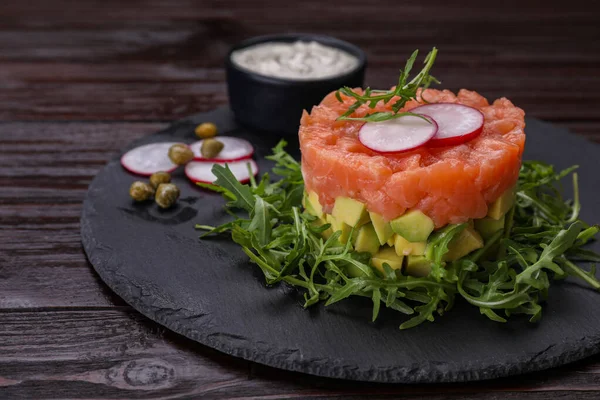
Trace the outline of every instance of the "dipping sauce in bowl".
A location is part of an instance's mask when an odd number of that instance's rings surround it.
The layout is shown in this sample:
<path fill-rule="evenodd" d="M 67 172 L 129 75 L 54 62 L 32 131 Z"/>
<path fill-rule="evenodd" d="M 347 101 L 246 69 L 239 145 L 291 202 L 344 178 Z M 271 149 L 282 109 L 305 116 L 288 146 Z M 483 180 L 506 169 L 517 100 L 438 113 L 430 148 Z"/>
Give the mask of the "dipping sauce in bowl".
<path fill-rule="evenodd" d="M 315 80 L 329 78 L 348 73 L 359 66 L 359 58 L 341 49 L 325 45 L 315 41 L 306 42 L 298 40 L 294 42 L 265 42 L 231 52 L 231 60 L 238 66 L 261 75 L 294 80 Z"/>
<path fill-rule="evenodd" d="M 323 99 L 329 93 L 343 86 L 358 87 L 363 85 L 366 62 L 366 54 L 354 45 L 329 36 L 306 34 L 283 34 L 265 36 L 249 39 L 233 47 L 226 60 L 227 79 L 230 105 L 238 121 L 245 125 L 254 129 L 290 138 L 297 137 L 300 118 L 303 110 L 309 110 Z"/>

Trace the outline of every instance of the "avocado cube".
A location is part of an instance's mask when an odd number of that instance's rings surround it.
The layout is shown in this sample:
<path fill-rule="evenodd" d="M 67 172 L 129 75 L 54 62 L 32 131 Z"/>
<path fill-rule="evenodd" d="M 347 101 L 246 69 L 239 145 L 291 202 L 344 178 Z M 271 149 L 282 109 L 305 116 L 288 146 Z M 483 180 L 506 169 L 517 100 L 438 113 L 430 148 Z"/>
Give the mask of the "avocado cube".
<path fill-rule="evenodd" d="M 483 247 L 484 242 L 481 236 L 474 228 L 467 226 L 463 231 L 452 239 L 448 244 L 448 252 L 443 256 L 444 261 L 454 261 L 463 257 L 475 250 Z"/>
<path fill-rule="evenodd" d="M 400 235 L 395 235 L 395 241 L 394 245 L 396 253 L 403 256 L 410 255 L 424 255 L 426 250 L 427 242 L 410 242 Z"/>
<path fill-rule="evenodd" d="M 378 238 L 380 245 L 384 245 L 394 234 L 390 224 L 380 215 L 374 212 L 369 212 L 369 216 L 374 228 Z"/>
<path fill-rule="evenodd" d="M 393 247 L 383 247 L 372 257 L 371 261 L 372 265 L 376 268 L 381 272 L 384 273 L 383 263 L 387 263 L 393 270 L 400 270 L 402 267 L 403 259 L 404 257 L 397 255 Z"/>
<path fill-rule="evenodd" d="M 341 231 L 341 234 L 339 238 L 340 243 L 345 244 L 350 239 L 350 235 L 352 231 L 351 227 L 345 223 L 339 221 L 331 215 L 327 213 L 326 217 L 326 221 L 331 225 L 332 233 L 334 232 Z"/>
<path fill-rule="evenodd" d="M 392 228 L 394 232 L 403 237 L 410 242 L 421 242 L 426 241 L 429 236 L 434 229 L 434 224 L 433 220 L 418 210 L 412 210 L 395 219 L 390 222 Z"/>
<path fill-rule="evenodd" d="M 397 235 L 394 233 L 387 241 L 387 245 L 391 247 L 394 247 L 395 245 L 395 240 Z"/>
<path fill-rule="evenodd" d="M 379 250 L 379 239 L 377 239 L 377 233 L 375 233 L 375 229 L 371 223 L 369 223 L 362 226 L 358 229 L 358 234 L 356 235 L 356 239 L 354 243 L 354 250 L 361 252 L 364 251 L 374 254 Z"/>
<path fill-rule="evenodd" d="M 305 191 L 302 198 L 302 202 L 301 203 L 304 208 L 305 212 L 306 212 L 311 215 L 318 216 L 316 211 L 308 201 L 308 193 Z"/>
<path fill-rule="evenodd" d="M 352 227 L 357 227 L 369 222 L 369 216 L 364 204 L 356 200 L 346 197 L 341 196 L 337 197 L 332 211 L 332 215 L 337 221 L 342 222 Z"/>
<path fill-rule="evenodd" d="M 368 252 L 372 254 L 372 255 L 378 252 L 380 245 L 377 235 L 372 223 L 368 223 L 361 226 L 358 230 L 354 244 L 355 251 L 360 252 Z"/>
<path fill-rule="evenodd" d="M 309 213 L 318 217 L 323 217 L 324 215 L 322 207 L 319 201 L 319 197 L 316 193 L 312 191 L 307 194 L 306 199 L 306 203 L 305 207 Z"/>
<path fill-rule="evenodd" d="M 493 219 L 498 220 L 502 218 L 508 211 L 513 205 L 515 200 L 515 188 L 511 188 L 503 193 L 500 197 L 489 206 L 487 216 Z"/>
<path fill-rule="evenodd" d="M 484 239 L 488 239 L 500 230 L 504 228 L 505 222 L 505 217 L 504 215 L 499 219 L 495 219 L 487 217 L 481 219 L 475 220 L 475 228 L 481 235 Z"/>
<path fill-rule="evenodd" d="M 431 271 L 432 261 L 428 259 L 424 256 L 418 255 L 411 255 L 406 257 L 406 266 L 405 271 L 407 275 L 418 277 L 425 277 L 429 275 Z"/>

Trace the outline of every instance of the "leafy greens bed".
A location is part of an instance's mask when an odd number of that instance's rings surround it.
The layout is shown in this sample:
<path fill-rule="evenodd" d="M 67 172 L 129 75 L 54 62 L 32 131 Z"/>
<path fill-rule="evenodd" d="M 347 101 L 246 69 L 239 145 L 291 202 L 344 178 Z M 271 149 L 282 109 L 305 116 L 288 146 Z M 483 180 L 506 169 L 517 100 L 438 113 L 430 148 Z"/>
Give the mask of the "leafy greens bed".
<path fill-rule="evenodd" d="M 398 274 L 384 263 L 384 275 L 370 266 L 370 254 L 353 252 L 350 241 L 344 246 L 338 242 L 340 232 L 334 233 L 326 242 L 320 235 L 330 224 L 320 225 L 315 217 L 303 212 L 301 204 L 304 188 L 300 164 L 284 150 L 286 144 L 283 140 L 273 150 L 273 154 L 267 158 L 277 163 L 272 172 L 281 178 L 272 182 L 268 173 L 257 182 L 253 178 L 248 185 L 239 184 L 227 166 L 214 165 L 213 172 L 217 178 L 214 184 L 198 184 L 203 187 L 221 193 L 227 201 L 226 209 L 235 219 L 218 227 L 196 225 L 198 229 L 208 230 L 202 236 L 227 233 L 262 271 L 268 285 L 275 285 L 282 281 L 305 291 L 305 308 L 322 301 L 329 305 L 353 296 L 372 298 L 373 307 L 372 320 L 376 319 L 382 305 L 410 316 L 399 328 L 407 329 L 429 321 L 451 309 L 457 296 L 478 307 L 481 313 L 494 321 L 503 322 L 513 314 L 527 314 L 532 322 L 538 321 L 542 313 L 541 303 L 546 299 L 552 282 L 571 276 L 578 278 L 596 290 L 600 290 L 600 281 L 596 278 L 594 265 L 588 272 L 574 262 L 598 262 L 600 255 L 582 247 L 600 231 L 598 225 L 591 226 L 578 219 L 580 207 L 576 166 L 557 173 L 551 165 L 535 161 L 524 162 L 519 175 L 516 203 L 508 213 L 504 229 L 487 240 L 484 247 L 452 263 L 442 262 L 451 240 L 465 228 L 467 224 L 449 225 L 437 231 L 429 242 L 426 256 L 434 261 L 430 275 L 420 278 Z M 572 176 L 574 191 L 573 200 L 564 200 L 558 187 L 559 180 Z M 362 277 L 350 277 L 345 270 L 350 264 L 362 271 Z"/>

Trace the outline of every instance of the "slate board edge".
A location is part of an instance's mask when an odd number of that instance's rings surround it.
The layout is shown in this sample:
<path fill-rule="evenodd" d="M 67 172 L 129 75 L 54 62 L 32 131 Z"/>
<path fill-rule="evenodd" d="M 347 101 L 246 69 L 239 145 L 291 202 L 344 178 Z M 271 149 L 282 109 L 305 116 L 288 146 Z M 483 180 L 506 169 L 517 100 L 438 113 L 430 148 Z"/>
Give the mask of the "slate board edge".
<path fill-rule="evenodd" d="M 576 345 L 570 343 L 551 346 L 543 351 L 517 360 L 511 365 L 491 364 L 480 370 L 469 369 L 449 371 L 444 365 L 426 364 L 420 366 L 389 368 L 382 370 L 375 367 L 359 368 L 355 366 L 334 366 L 322 365 L 311 362 L 289 362 L 288 355 L 275 351 L 267 354 L 256 351 L 250 351 L 230 345 L 226 337 L 220 338 L 210 337 L 203 331 L 188 329 L 181 325 L 178 320 L 185 317 L 182 313 L 175 311 L 166 316 L 157 314 L 157 309 L 139 301 L 139 297 L 132 296 L 129 285 L 122 281 L 114 270 L 104 262 L 104 258 L 99 256 L 103 249 L 94 245 L 95 240 L 87 216 L 91 212 L 95 212 L 86 194 L 81 215 L 81 233 L 82 243 L 88 260 L 100 277 L 113 291 L 144 316 L 188 338 L 229 355 L 276 368 L 329 378 L 384 383 L 432 383 L 476 381 L 510 376 L 544 370 L 576 361 L 600 353 L 600 335 L 582 338 Z M 174 123 L 161 132 L 168 131 L 184 123 L 193 121 L 197 116 L 192 116 Z M 146 137 L 142 137 L 128 145 L 127 149 L 134 147 Z M 88 192 L 93 188 L 96 181 L 96 177 L 89 186 Z M 229 112 L 225 107 L 213 112 Z M 116 162 L 120 158 L 116 157 L 110 162 Z M 197 114 L 206 118 L 207 113 Z M 582 138 L 577 138 L 584 141 L 588 141 Z"/>

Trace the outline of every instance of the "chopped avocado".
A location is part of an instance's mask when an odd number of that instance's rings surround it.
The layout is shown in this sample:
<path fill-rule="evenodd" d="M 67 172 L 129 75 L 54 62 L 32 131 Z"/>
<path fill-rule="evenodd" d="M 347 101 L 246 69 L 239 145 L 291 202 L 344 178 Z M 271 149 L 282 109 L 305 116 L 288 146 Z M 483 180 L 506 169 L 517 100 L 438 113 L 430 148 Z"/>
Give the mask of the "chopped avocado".
<path fill-rule="evenodd" d="M 374 228 L 373 224 L 369 223 L 362 226 L 358 229 L 358 234 L 356 235 L 356 239 L 354 243 L 354 249 L 358 252 L 368 252 L 374 254 L 378 252 L 380 245 L 376 232 Z"/>
<path fill-rule="evenodd" d="M 486 240 L 495 234 L 495 233 L 504 228 L 505 220 L 505 216 L 503 216 L 499 219 L 495 219 L 488 217 L 481 219 L 475 220 L 475 228 L 481 235 Z"/>
<path fill-rule="evenodd" d="M 310 204 L 311 203 L 306 202 L 306 204 L 304 207 L 305 212 L 311 215 L 318 217 L 320 217 L 316 211 L 314 210 Z"/>
<path fill-rule="evenodd" d="M 341 196 L 337 197 L 332 211 L 332 215 L 337 221 L 342 222 L 352 227 L 360 226 L 368 222 L 369 222 L 369 216 L 364 204 L 356 200 L 346 197 Z"/>
<path fill-rule="evenodd" d="M 343 244 L 347 243 L 350 237 L 351 231 L 352 233 L 352 228 L 348 225 L 346 223 L 337 221 L 332 215 L 328 214 L 326 216 L 326 220 L 331 226 L 332 232 L 341 231 L 341 234 L 338 240 Z"/>
<path fill-rule="evenodd" d="M 426 241 L 428 237 L 434 229 L 434 224 L 433 220 L 418 210 L 412 210 L 395 219 L 390 222 L 393 231 L 407 240 L 411 242 L 419 242 Z"/>
<path fill-rule="evenodd" d="M 390 224 L 384 220 L 382 216 L 374 212 L 369 212 L 369 216 L 370 218 L 378 238 L 380 245 L 385 245 L 388 241 L 394 234 Z"/>
<path fill-rule="evenodd" d="M 394 244 L 395 250 L 398 255 L 424 255 L 427 244 L 427 242 L 410 242 L 400 235 L 396 235 Z"/>
<path fill-rule="evenodd" d="M 391 247 L 394 247 L 395 245 L 395 239 L 397 235 L 394 233 L 387 241 L 387 245 Z"/>
<path fill-rule="evenodd" d="M 405 271 L 407 275 L 418 277 L 423 277 L 428 276 L 431 271 L 432 262 L 424 256 L 418 255 L 412 255 L 406 257 L 406 264 Z"/>
<path fill-rule="evenodd" d="M 393 270 L 400 270 L 402 266 L 403 261 L 403 257 L 396 254 L 394 248 L 390 247 L 383 247 L 372 257 L 371 262 L 373 266 L 383 273 L 384 273 L 383 263 L 387 263 Z"/>
<path fill-rule="evenodd" d="M 482 237 L 476 230 L 469 226 L 467 226 L 464 230 L 450 241 L 448 245 L 449 250 L 443 257 L 444 261 L 454 261 L 465 256 L 475 250 L 483 247 L 484 243 Z"/>
<path fill-rule="evenodd" d="M 514 204 L 515 197 L 514 188 L 511 188 L 503 193 L 500 197 L 489 206 L 487 216 L 496 220 L 498 220 L 502 218 Z"/>
<path fill-rule="evenodd" d="M 311 191 L 306 196 L 305 192 L 305 207 L 309 213 L 318 217 L 323 217 L 324 213 L 317 194 Z"/>

